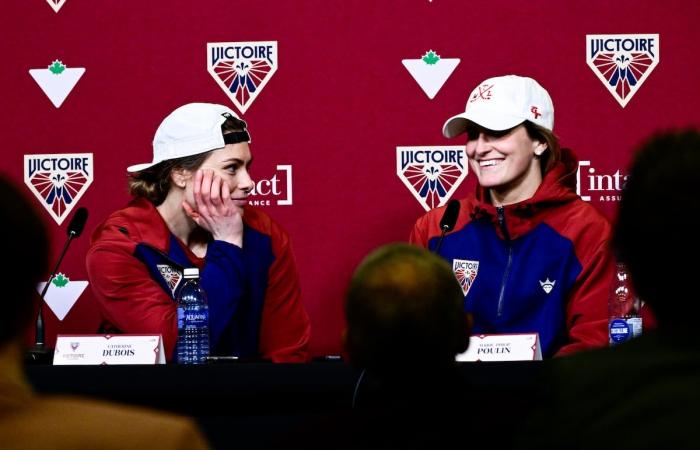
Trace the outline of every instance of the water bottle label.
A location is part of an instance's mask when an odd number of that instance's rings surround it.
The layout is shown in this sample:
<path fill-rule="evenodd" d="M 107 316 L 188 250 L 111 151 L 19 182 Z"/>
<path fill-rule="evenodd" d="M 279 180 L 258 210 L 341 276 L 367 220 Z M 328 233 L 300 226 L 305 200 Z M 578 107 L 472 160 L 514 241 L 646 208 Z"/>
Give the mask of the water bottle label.
<path fill-rule="evenodd" d="M 186 328 L 199 328 L 208 326 L 208 310 L 204 309 L 199 309 L 201 310 L 189 311 L 184 312 L 184 321 Z"/>
<path fill-rule="evenodd" d="M 631 317 L 626 319 L 627 324 L 630 328 L 631 333 L 631 337 L 635 338 L 641 336 L 642 332 L 642 317 Z"/>
<path fill-rule="evenodd" d="M 616 344 L 624 342 L 630 338 L 631 334 L 631 330 L 629 324 L 623 319 L 617 318 L 610 321 L 609 326 L 609 336 L 611 344 Z"/>

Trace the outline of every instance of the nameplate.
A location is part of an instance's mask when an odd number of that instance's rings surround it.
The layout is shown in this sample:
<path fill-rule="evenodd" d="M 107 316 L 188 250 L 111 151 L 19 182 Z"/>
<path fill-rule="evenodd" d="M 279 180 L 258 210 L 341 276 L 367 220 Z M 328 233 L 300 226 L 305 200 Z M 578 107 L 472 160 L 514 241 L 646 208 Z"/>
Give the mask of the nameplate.
<path fill-rule="evenodd" d="M 502 334 L 472 335 L 470 338 L 470 343 L 466 352 L 457 355 L 456 360 L 461 362 L 464 361 L 510 361 L 533 360 L 541 360 L 542 356 L 538 333 L 529 333 L 527 334 Z"/>
<path fill-rule="evenodd" d="M 55 347 L 53 365 L 112 365 L 135 364 L 165 364 L 164 350 L 161 335 L 147 335 L 125 334 L 107 335 L 58 335 Z"/>

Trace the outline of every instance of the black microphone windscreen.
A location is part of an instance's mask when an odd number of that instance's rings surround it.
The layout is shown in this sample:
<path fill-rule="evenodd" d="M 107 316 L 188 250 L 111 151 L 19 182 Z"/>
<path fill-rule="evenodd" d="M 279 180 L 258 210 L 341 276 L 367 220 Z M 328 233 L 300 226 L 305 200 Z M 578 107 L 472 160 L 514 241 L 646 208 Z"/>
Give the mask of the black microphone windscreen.
<path fill-rule="evenodd" d="M 76 212 L 72 218 L 68 226 L 67 232 L 69 236 L 76 237 L 80 236 L 82 232 L 88 217 L 88 210 L 84 207 L 80 207 Z"/>
<path fill-rule="evenodd" d="M 460 210 L 460 204 L 458 200 L 451 200 L 448 204 L 440 222 L 440 228 L 445 231 L 451 231 L 454 227 L 456 223 Z"/>

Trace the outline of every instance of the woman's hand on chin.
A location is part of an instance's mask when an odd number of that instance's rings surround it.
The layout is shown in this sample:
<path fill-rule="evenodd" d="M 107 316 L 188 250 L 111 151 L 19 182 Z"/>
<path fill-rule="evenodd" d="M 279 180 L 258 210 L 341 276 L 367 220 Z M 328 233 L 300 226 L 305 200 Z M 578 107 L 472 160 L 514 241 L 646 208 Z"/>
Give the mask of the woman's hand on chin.
<path fill-rule="evenodd" d="M 227 181 L 223 181 L 221 177 L 212 170 L 198 170 L 195 175 L 193 190 L 195 204 L 194 208 L 185 200 L 182 205 L 185 212 L 197 225 L 211 233 L 214 239 L 224 241 L 242 247 L 243 232 L 242 209 L 235 205 L 231 197 L 231 189 Z"/>

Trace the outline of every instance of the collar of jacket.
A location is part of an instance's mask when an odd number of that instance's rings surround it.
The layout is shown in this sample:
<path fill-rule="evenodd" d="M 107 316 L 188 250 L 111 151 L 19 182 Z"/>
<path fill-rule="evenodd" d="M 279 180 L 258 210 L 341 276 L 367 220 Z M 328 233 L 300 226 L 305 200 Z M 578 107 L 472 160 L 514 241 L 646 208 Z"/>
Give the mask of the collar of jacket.
<path fill-rule="evenodd" d="M 578 169 L 578 161 L 571 149 L 561 148 L 561 159 L 543 178 L 542 182 L 533 196 L 527 200 L 504 206 L 505 221 L 511 238 L 516 238 L 530 230 L 539 223 L 537 219 L 542 211 L 548 210 L 555 206 L 573 201 L 579 197 L 576 193 L 576 173 Z M 477 184 L 476 193 L 476 200 L 468 209 L 469 215 L 472 220 L 489 220 L 498 226 L 497 207 L 490 203 L 488 190 Z"/>

